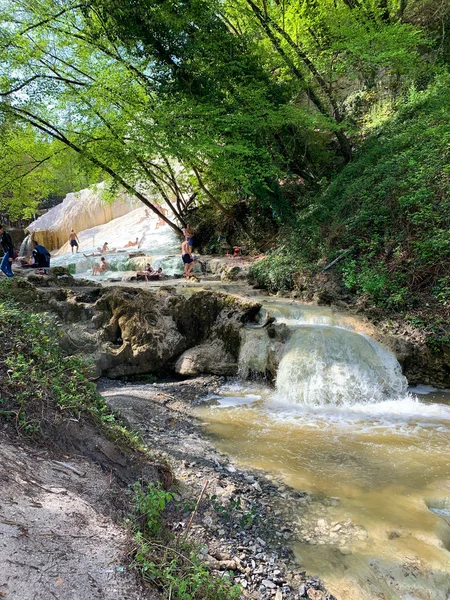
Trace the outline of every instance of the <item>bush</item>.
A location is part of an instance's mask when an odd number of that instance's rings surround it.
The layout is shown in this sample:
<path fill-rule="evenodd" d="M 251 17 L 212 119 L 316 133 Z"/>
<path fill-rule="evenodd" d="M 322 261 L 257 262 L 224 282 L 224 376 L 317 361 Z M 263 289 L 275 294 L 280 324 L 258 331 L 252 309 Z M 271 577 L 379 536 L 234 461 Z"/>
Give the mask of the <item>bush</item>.
<path fill-rule="evenodd" d="M 345 249 L 352 249 L 351 253 L 334 268 L 342 273 L 345 285 L 352 291 L 369 296 L 375 303 L 400 309 L 413 305 L 419 296 L 437 297 L 442 298 L 443 281 L 450 276 L 450 120 L 450 76 L 443 75 L 429 89 L 419 93 L 413 90 L 398 108 L 397 114 L 369 137 L 353 160 L 332 181 L 326 190 L 319 192 L 297 216 L 291 227 L 284 235 L 282 248 L 263 263 L 259 263 L 252 271 L 256 279 L 269 289 L 289 289 L 292 284 L 292 270 L 306 265 L 313 271 L 335 258 Z"/>
<path fill-rule="evenodd" d="M 164 527 L 163 512 L 172 499 L 172 494 L 153 484 L 143 486 L 138 482 L 134 487 L 134 511 L 132 523 L 135 545 L 132 567 L 138 569 L 144 579 L 157 587 L 165 599 L 180 600 L 236 600 L 241 597 L 240 587 L 234 585 L 226 578 L 214 577 L 199 556 L 199 550 L 194 543 L 187 540 L 187 535 L 175 537 Z"/>
<path fill-rule="evenodd" d="M 35 313 L 16 303 L 11 298 L 9 290 L 11 285 L 10 281 L 0 282 L 0 348 L 2 359 L 0 363 L 1 394 L 0 417 L 14 424 L 18 433 L 36 437 L 43 435 L 50 414 L 55 411 L 62 418 L 79 418 L 83 416 L 93 421 L 106 436 L 125 446 L 147 453 L 137 434 L 129 431 L 107 405 L 93 383 L 88 380 L 88 367 L 80 357 L 66 356 L 62 353 L 59 343 L 61 333 L 60 326 L 54 316 L 44 313 Z"/>

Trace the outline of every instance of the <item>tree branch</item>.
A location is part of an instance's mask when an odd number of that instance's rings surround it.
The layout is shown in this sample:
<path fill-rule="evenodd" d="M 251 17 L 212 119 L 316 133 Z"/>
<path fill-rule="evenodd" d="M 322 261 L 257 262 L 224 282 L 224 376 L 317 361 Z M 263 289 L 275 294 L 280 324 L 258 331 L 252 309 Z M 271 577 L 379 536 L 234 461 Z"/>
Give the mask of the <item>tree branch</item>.
<path fill-rule="evenodd" d="M 70 140 L 54 126 L 26 110 L 15 107 L 8 107 L 17 117 L 65 144 L 79 154 L 84 156 L 94 164 L 107 173 L 125 189 L 133 195 L 134 195 L 146 206 L 156 214 L 161 219 L 170 226 L 172 230 L 180 236 L 182 236 L 182 230 L 169 219 L 140 192 L 135 187 L 124 180 L 122 176 L 117 173 L 107 165 L 91 154 Z"/>

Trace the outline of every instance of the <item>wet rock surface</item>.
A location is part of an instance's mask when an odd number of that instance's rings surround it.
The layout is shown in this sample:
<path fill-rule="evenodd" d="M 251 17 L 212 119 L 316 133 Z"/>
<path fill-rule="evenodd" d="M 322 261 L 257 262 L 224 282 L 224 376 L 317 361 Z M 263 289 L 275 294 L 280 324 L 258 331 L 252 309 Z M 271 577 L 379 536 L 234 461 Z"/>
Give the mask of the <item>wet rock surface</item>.
<path fill-rule="evenodd" d="M 292 516 L 302 506 L 307 507 L 313 501 L 308 494 L 296 491 L 278 482 L 271 481 L 261 472 L 240 469 L 203 437 L 199 424 L 191 415 L 192 405 L 208 394 L 215 393 L 223 382 L 222 378 L 209 376 L 178 382 L 161 382 L 149 385 L 101 380 L 98 389 L 113 408 L 119 410 L 125 419 L 141 433 L 145 442 L 169 461 L 178 483 L 178 493 L 169 519 L 173 532 L 182 534 L 185 530 L 193 508 L 206 484 L 206 489 L 188 536 L 199 544 L 200 554 L 211 570 L 231 579 L 242 586 L 243 597 L 265 600 L 299 600 L 303 598 L 318 600 L 334 600 L 319 578 L 307 574 L 295 560 L 291 544 L 308 536 L 309 530 L 292 521 Z M 327 525 L 323 535 L 331 535 Z"/>
<path fill-rule="evenodd" d="M 222 375 L 236 373 L 241 328 L 258 313 L 260 304 L 218 292 L 199 290 L 187 297 L 169 286 L 150 289 L 96 286 L 81 280 L 75 280 L 61 268 L 54 268 L 49 275 L 30 275 L 27 281 L 14 280 L 11 290 L 17 299 L 26 299 L 27 303 L 33 303 L 36 309 L 48 310 L 56 314 L 63 324 L 62 346 L 68 354 L 82 354 L 91 365 L 93 378 L 103 375 L 113 378 L 131 374 L 173 372 L 176 362 L 179 373 L 190 375 L 205 372 Z"/>

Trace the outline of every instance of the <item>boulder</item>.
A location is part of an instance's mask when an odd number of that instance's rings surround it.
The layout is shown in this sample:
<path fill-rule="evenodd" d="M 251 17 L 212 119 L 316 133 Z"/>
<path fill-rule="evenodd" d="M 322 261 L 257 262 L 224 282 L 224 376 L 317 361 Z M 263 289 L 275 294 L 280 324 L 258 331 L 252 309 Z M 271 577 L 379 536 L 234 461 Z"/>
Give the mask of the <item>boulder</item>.
<path fill-rule="evenodd" d="M 241 270 L 242 269 L 238 266 L 233 266 L 223 265 L 220 277 L 221 281 L 225 282 L 229 282 L 236 281 L 239 277 Z"/>
<path fill-rule="evenodd" d="M 210 373 L 223 375 L 236 373 L 240 342 L 240 330 L 258 312 L 260 305 L 254 302 L 241 300 L 229 295 L 200 290 L 187 298 L 171 287 L 165 287 L 154 290 L 118 287 L 103 287 L 61 288 L 53 286 L 35 288 L 29 281 L 13 284 L 18 297 L 25 291 L 36 309 L 54 312 L 63 325 L 61 344 L 67 354 L 78 354 L 83 356 L 90 366 L 92 376 L 97 377 L 103 375 L 114 378 L 126 375 L 172 371 L 178 358 L 177 371 L 184 374 Z"/>
<path fill-rule="evenodd" d="M 175 365 L 175 371 L 181 375 L 190 376 L 198 375 L 202 373 L 208 373 L 218 375 L 235 375 L 237 372 L 237 359 L 226 351 L 224 344 L 221 340 L 217 339 L 194 347 L 187 350 L 180 356 Z"/>

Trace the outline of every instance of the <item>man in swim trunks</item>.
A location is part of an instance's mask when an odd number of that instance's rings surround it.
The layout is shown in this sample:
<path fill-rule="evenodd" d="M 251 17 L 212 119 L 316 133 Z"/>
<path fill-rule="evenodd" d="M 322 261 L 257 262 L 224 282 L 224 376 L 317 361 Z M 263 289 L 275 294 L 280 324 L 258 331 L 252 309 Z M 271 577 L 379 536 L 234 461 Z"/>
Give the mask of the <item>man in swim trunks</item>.
<path fill-rule="evenodd" d="M 70 235 L 69 233 L 69 239 L 72 253 L 72 255 L 74 251 L 74 247 L 76 247 L 76 251 L 78 254 L 79 240 L 77 234 L 77 232 L 76 234 L 72 228 Z"/>
<path fill-rule="evenodd" d="M 192 256 L 192 247 L 190 246 L 189 239 L 187 238 L 183 240 L 181 247 L 182 260 L 184 264 L 184 274 L 186 278 L 190 278 L 189 277 L 194 266 L 194 259 Z"/>

